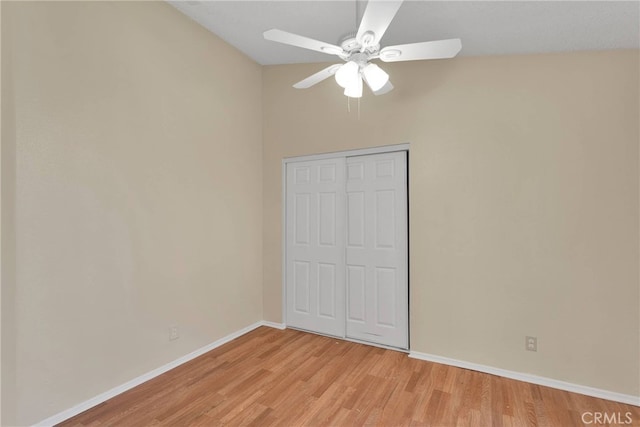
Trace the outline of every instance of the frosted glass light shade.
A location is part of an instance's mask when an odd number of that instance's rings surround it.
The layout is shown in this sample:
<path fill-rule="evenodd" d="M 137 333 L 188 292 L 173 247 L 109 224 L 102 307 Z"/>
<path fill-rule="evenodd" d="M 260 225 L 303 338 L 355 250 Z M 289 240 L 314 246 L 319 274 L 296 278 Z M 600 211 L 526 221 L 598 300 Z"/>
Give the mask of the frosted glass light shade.
<path fill-rule="evenodd" d="M 364 77 L 367 83 L 373 92 L 375 92 L 382 88 L 389 80 L 389 75 L 375 64 L 368 64 L 363 70 Z"/>
<path fill-rule="evenodd" d="M 362 97 L 363 87 L 362 79 L 358 73 L 357 79 L 352 83 L 352 84 L 345 88 L 344 95 L 345 95 L 352 98 L 358 98 Z"/>
<path fill-rule="evenodd" d="M 359 71 L 359 67 L 357 63 L 353 61 L 349 61 L 340 67 L 335 74 L 335 79 L 338 84 L 345 89 L 354 85 L 357 80 L 360 80 Z"/>

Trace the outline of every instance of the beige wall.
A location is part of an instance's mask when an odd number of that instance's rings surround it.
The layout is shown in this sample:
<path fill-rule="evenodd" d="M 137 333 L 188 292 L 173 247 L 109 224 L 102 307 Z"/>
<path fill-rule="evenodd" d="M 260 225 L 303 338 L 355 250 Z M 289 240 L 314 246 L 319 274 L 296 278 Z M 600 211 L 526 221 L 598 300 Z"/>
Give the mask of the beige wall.
<path fill-rule="evenodd" d="M 4 412 L 3 425 L 35 423 L 262 319 L 261 77 L 259 66 L 163 2 L 143 3 L 2 3 L 3 23 L 10 22 L 11 31 L 3 26 L 2 68 L 11 73 L 11 80 L 3 79 L 3 160 L 13 145 L 15 174 L 15 232 L 15 311 L 12 319 L 2 319 L 4 342 L 6 326 L 15 334 L 15 383 L 3 382 L 3 396 L 16 396 L 16 417 Z M 169 342 L 169 326 L 177 323 L 181 338 Z M 4 124 L 16 127 L 13 141 L 5 131 Z M 3 166 L 3 210 L 7 190 Z"/>
<path fill-rule="evenodd" d="M 470 58 L 452 60 L 384 65 L 397 89 L 384 97 L 364 96 L 358 120 L 354 101 L 348 114 L 346 100 L 332 79 L 304 92 L 292 89 L 290 85 L 322 68 L 321 64 L 264 67 L 263 75 L 264 211 L 264 319 L 281 321 L 281 161 L 283 157 L 410 142 L 411 349 L 417 351 L 566 381 L 632 395 L 640 395 L 639 212 L 639 126 L 638 51 Z M 525 335 L 538 336 L 538 353 L 524 351 Z"/>
<path fill-rule="evenodd" d="M 15 278 L 15 160 L 16 153 L 15 128 L 15 109 L 13 103 L 14 93 L 12 85 L 11 48 L 9 27 L 11 23 L 7 18 L 6 14 L 2 13 L 0 24 L 2 33 L 0 51 L 2 52 L 1 65 L 1 138 L 0 181 L 0 228 L 1 232 L 0 241 L 0 319 L 1 325 L 0 332 L 1 340 L 0 359 L 1 363 L 0 376 L 0 405 L 2 409 L 0 416 L 0 424 L 5 425 L 7 420 L 15 420 L 16 395 L 15 391 L 16 383 L 16 358 L 15 295 L 16 291 Z M 0 7 L 0 11 L 5 8 Z"/>

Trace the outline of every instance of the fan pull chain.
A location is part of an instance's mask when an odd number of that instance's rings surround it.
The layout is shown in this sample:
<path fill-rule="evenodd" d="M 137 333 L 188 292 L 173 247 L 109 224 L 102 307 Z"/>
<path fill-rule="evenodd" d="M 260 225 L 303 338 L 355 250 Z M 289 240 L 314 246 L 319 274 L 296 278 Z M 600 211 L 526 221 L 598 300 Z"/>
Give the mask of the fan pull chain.
<path fill-rule="evenodd" d="M 359 121 L 360 119 L 360 98 L 357 98 L 357 117 Z M 350 100 L 351 98 L 347 96 L 347 110 L 349 114 L 351 112 L 350 107 Z"/>

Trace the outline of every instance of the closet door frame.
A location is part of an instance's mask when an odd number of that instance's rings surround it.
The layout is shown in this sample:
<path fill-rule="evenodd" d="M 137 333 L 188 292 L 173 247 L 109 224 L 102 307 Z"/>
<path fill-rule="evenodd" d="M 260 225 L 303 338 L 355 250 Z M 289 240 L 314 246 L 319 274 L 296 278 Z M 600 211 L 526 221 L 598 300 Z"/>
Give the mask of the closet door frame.
<path fill-rule="evenodd" d="M 282 292 L 281 299 L 282 324 L 287 328 L 287 274 L 286 276 L 287 268 L 286 262 L 287 258 L 287 237 L 286 233 L 287 223 L 286 201 L 287 195 L 287 164 L 292 163 L 306 161 L 320 160 L 341 157 L 347 157 L 386 153 L 403 151 L 407 152 L 407 187 L 409 184 L 409 163 L 410 143 L 399 144 L 359 149 L 283 158 L 281 166 L 281 195 L 282 199 L 281 206 L 281 277 L 281 288 Z M 408 318 L 407 331 L 408 345 L 406 350 L 346 337 L 346 332 L 342 339 L 400 351 L 409 352 L 411 343 L 410 336 L 411 288 L 410 269 L 408 269 L 408 295 L 409 295 L 407 316 Z M 407 235 L 408 244 L 407 263 L 409 268 L 410 252 L 410 239 Z M 409 187 L 407 190 L 407 201 L 409 204 Z M 408 216 L 407 218 L 407 227 L 410 227 Z"/>

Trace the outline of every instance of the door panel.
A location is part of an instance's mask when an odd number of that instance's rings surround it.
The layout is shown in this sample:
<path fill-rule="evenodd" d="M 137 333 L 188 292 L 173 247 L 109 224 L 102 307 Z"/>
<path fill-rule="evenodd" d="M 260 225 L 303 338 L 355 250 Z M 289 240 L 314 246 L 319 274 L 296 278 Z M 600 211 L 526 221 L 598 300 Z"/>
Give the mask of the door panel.
<path fill-rule="evenodd" d="M 345 271 L 344 255 L 345 225 L 345 157 L 318 161 L 289 163 L 287 166 L 286 191 L 286 320 L 288 325 L 308 330 L 341 337 L 345 336 L 345 299 L 344 295 Z"/>
<path fill-rule="evenodd" d="M 396 306 L 395 302 L 398 284 L 396 280 L 396 269 L 392 268 L 381 268 L 377 267 L 375 273 L 376 311 L 376 325 L 383 326 L 396 327 Z"/>
<path fill-rule="evenodd" d="M 294 261 L 294 272 L 293 281 L 294 285 L 293 290 L 293 295 L 295 303 L 294 306 L 294 311 L 299 313 L 308 314 L 310 305 L 309 278 L 309 262 Z"/>
<path fill-rule="evenodd" d="M 348 308 L 347 319 L 352 322 L 364 323 L 365 319 L 365 308 L 364 304 L 365 294 L 365 266 L 347 265 L 347 304 Z"/>
<path fill-rule="evenodd" d="M 318 287 L 319 291 L 318 306 L 318 315 L 327 318 L 335 318 L 336 301 L 336 281 L 335 283 L 336 270 L 335 265 L 332 264 L 318 263 Z"/>
<path fill-rule="evenodd" d="M 295 223 L 295 243 L 298 245 L 309 245 L 309 229 L 310 225 L 309 210 L 310 194 L 296 194 L 295 197 L 294 213 L 293 215 Z"/>
<path fill-rule="evenodd" d="M 347 337 L 408 349 L 408 279 L 407 172 L 405 151 L 347 158 L 347 222 L 348 226 L 346 247 L 347 289 L 347 301 L 346 333 Z"/>
<path fill-rule="evenodd" d="M 289 163 L 286 170 L 286 322 L 290 326 L 339 337 L 347 337 L 400 348 L 408 348 L 408 237 L 407 214 L 407 174 L 406 151 L 345 158 Z"/>
<path fill-rule="evenodd" d="M 395 246 L 395 190 L 380 190 L 374 192 L 375 202 L 375 210 L 373 214 L 373 219 L 375 222 L 375 249 L 393 249 Z"/>
<path fill-rule="evenodd" d="M 334 247 L 336 246 L 336 218 L 337 214 L 336 209 L 336 192 L 325 193 L 319 193 L 319 245 L 323 246 Z"/>

